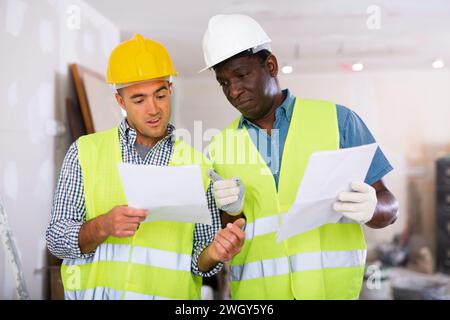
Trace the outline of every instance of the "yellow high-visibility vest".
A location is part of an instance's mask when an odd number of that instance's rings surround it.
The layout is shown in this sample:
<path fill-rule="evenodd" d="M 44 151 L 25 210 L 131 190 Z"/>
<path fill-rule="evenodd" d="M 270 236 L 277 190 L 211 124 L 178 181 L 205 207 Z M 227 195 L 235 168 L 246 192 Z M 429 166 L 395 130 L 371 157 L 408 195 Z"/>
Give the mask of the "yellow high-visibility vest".
<path fill-rule="evenodd" d="M 239 177 L 245 185 L 245 198 L 244 211 L 247 221 L 245 229 L 246 237 L 245 243 L 240 253 L 231 260 L 231 295 L 233 299 L 357 299 L 362 285 L 366 253 L 366 245 L 362 228 L 358 223 L 344 223 L 328 224 L 277 243 L 276 233 L 282 214 L 288 211 L 294 201 L 310 155 L 316 151 L 339 149 L 339 132 L 335 105 L 329 102 L 297 99 L 295 105 L 282 157 L 279 179 L 278 192 L 272 174 L 250 137 L 245 127 L 238 129 L 239 119 L 235 121 L 212 141 L 209 152 L 216 172 L 224 178 Z"/>
<path fill-rule="evenodd" d="M 61 272 L 66 299 L 200 299 L 202 278 L 191 273 L 191 258 L 193 247 L 193 237 L 195 224 L 164 221 L 155 221 L 141 224 L 134 237 L 120 238 L 110 237 L 97 248 L 93 257 L 86 259 L 64 259 Z M 114 128 L 109 130 L 81 137 L 78 142 L 78 157 L 82 171 L 87 221 L 111 210 L 115 206 L 128 204 L 127 203 L 117 166 L 122 160 L 118 128 Z M 202 172 L 204 188 L 207 189 L 209 182 L 206 173 L 210 166 L 209 161 L 200 153 L 178 139 L 174 144 L 174 153 L 169 165 L 200 165 Z"/>

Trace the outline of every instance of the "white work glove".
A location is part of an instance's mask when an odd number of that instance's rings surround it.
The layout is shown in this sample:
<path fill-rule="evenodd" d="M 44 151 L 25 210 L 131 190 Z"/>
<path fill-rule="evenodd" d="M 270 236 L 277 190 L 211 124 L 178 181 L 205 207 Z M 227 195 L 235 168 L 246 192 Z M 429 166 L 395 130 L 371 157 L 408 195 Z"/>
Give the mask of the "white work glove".
<path fill-rule="evenodd" d="M 350 185 L 353 191 L 349 192 L 341 192 L 338 196 L 338 200 L 333 205 L 334 210 L 341 213 L 346 217 L 355 221 L 363 225 L 372 219 L 377 203 L 377 198 L 375 189 L 371 186 L 363 182 L 354 182 Z"/>
<path fill-rule="evenodd" d="M 242 212 L 244 204 L 244 186 L 242 182 L 239 178 L 234 177 L 230 179 L 224 179 L 217 174 L 213 169 L 208 170 L 208 175 L 213 183 L 213 192 L 216 203 L 219 209 L 226 212 L 230 215 L 234 216 L 238 215 Z"/>

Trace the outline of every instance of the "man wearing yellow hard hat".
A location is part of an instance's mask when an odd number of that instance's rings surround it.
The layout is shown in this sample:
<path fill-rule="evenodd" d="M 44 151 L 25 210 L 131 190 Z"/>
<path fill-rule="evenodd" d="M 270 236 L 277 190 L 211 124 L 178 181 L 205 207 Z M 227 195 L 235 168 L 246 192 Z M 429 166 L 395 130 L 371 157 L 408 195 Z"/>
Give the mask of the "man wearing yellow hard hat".
<path fill-rule="evenodd" d="M 246 239 L 241 252 L 231 260 L 231 298 L 236 299 L 357 299 L 361 290 L 366 254 L 366 246 L 362 225 L 374 228 L 382 228 L 390 225 L 397 219 L 398 205 L 394 196 L 383 183 L 382 179 L 392 168 L 380 148 L 376 152 L 365 181 L 356 181 L 346 190 L 337 194 L 333 209 L 344 216 L 338 223 L 324 225 L 280 242 L 276 242 L 276 232 L 283 215 L 293 204 L 310 156 L 313 152 L 353 147 L 373 143 L 374 139 L 362 120 L 351 110 L 331 102 L 296 98 L 288 89 L 281 89 L 278 79 L 278 64 L 270 45 L 271 40 L 257 21 L 245 14 L 215 15 L 209 21 L 203 40 L 203 50 L 206 66 L 203 70 L 212 69 L 227 100 L 242 114 L 212 140 L 210 153 L 216 173 L 214 191 L 222 189 L 225 184 L 229 201 L 217 195 L 220 210 L 223 204 L 234 208 L 228 216 L 230 221 L 245 216 L 247 222 L 245 227 Z M 237 137 L 241 143 L 235 143 Z"/>
<path fill-rule="evenodd" d="M 118 45 L 112 52 L 108 63 L 107 80 L 117 90 L 115 96 L 118 103 L 126 112 L 127 116 L 116 128 L 81 137 L 72 144 L 66 155 L 55 194 L 51 220 L 46 235 L 49 250 L 63 261 L 61 272 L 66 299 L 201 299 L 201 276 L 211 276 L 220 270 L 224 262 L 231 259 L 240 249 L 245 235 L 241 229 L 244 220 L 237 221 L 224 229 L 220 229 L 220 218 L 206 173 L 210 165 L 202 155 L 174 136 L 174 127 L 170 123 L 172 84 L 169 77 L 177 75 L 166 49 L 160 44 L 137 34 L 133 38 Z M 117 168 L 117 162 L 145 165 L 200 165 L 204 175 L 204 186 L 213 222 L 212 226 L 180 222 L 158 221 L 140 224 L 151 212 L 137 208 L 128 207 Z"/>

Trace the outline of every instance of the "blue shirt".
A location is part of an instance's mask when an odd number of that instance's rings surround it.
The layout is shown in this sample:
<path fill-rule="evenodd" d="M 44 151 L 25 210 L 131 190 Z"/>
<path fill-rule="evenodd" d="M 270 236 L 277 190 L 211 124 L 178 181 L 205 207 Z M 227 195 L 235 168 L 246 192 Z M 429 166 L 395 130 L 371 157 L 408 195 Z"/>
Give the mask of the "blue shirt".
<path fill-rule="evenodd" d="M 271 169 L 277 188 L 278 188 L 279 173 L 284 146 L 291 121 L 296 98 L 291 93 L 288 89 L 283 90 L 284 101 L 277 109 L 275 113 L 275 121 L 273 127 L 272 134 L 268 136 L 267 132 L 242 116 L 239 124 L 239 128 L 246 127 L 253 142 L 257 147 L 267 165 Z M 345 107 L 340 105 L 336 105 L 337 116 L 340 139 L 340 148 L 347 148 L 370 144 L 376 141 L 361 118 L 356 113 Z M 365 179 L 365 183 L 372 185 L 393 169 L 391 165 L 379 147 L 378 147 L 371 164 Z"/>

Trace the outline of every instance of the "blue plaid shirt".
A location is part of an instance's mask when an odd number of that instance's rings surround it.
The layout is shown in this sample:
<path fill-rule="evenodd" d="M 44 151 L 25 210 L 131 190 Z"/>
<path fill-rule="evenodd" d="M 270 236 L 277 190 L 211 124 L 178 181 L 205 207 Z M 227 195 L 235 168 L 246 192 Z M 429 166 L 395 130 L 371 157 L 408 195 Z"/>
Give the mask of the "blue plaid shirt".
<path fill-rule="evenodd" d="M 77 142 L 74 142 L 70 147 L 65 157 L 54 197 L 51 220 L 46 233 L 47 246 L 52 254 L 61 259 L 88 258 L 95 253 L 83 254 L 80 249 L 78 239 L 80 228 L 86 221 L 86 212 L 82 174 L 78 156 Z M 167 166 L 173 155 L 173 146 L 175 139 L 173 132 L 175 128 L 169 124 L 167 136 L 161 140 L 149 151 L 143 160 L 135 149 L 136 131 L 128 125 L 125 118 L 119 126 L 119 140 L 121 147 L 123 162 L 133 164 Z M 210 184 L 206 193 L 208 206 L 212 216 L 212 225 L 196 224 L 194 231 L 194 240 L 191 269 L 194 274 L 205 277 L 211 277 L 222 269 L 224 263 L 220 263 L 208 272 L 204 273 L 198 270 L 198 258 L 202 251 L 210 244 L 221 227 L 219 210 L 216 205 L 212 192 L 212 184 Z"/>

